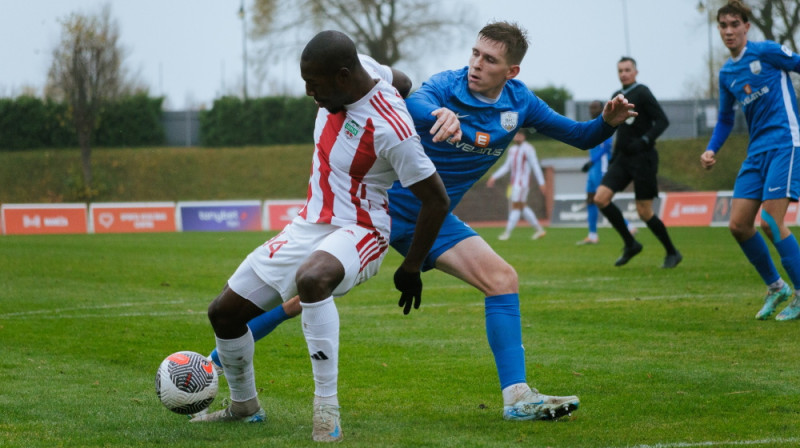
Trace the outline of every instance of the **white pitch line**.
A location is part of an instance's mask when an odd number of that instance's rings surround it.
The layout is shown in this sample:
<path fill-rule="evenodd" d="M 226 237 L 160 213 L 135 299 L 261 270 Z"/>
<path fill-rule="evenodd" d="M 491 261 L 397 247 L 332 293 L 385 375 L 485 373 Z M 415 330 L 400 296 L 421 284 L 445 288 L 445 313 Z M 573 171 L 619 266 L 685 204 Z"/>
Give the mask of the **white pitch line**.
<path fill-rule="evenodd" d="M 795 444 L 800 442 L 800 438 L 794 437 L 792 438 L 776 438 L 756 440 L 726 441 L 685 442 L 649 444 L 627 446 L 624 448 L 680 448 L 703 447 L 708 446 L 712 447 L 731 446 L 745 446 L 771 444 L 777 444 L 786 445 L 791 443 Z"/>
<path fill-rule="evenodd" d="M 174 300 L 176 301 L 140 302 L 131 302 L 117 303 L 97 305 L 81 306 L 69 308 L 49 308 L 47 309 L 8 313 L 0 314 L 0 319 L 5 318 L 9 318 L 25 316 L 31 316 L 41 314 L 55 314 L 73 311 L 83 311 L 96 309 L 100 310 L 105 309 L 110 309 L 123 308 L 137 306 L 165 305 L 186 303 L 184 300 Z"/>

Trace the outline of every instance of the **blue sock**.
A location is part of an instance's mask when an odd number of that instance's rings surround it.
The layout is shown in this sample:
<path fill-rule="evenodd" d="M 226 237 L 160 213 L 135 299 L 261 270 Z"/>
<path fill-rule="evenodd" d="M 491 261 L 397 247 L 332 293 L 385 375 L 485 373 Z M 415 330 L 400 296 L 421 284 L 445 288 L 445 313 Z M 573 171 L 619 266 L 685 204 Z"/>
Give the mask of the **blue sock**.
<path fill-rule="evenodd" d="M 526 375 L 524 353 L 522 342 L 519 297 L 517 293 L 485 297 L 485 311 L 487 338 L 495 359 L 500 382 L 502 389 L 514 384 L 526 382 Z"/>
<path fill-rule="evenodd" d="M 251 331 L 256 342 L 266 336 L 285 320 L 289 319 L 289 317 L 285 312 L 282 305 L 279 305 L 271 310 L 260 315 L 250 320 L 247 324 Z M 216 347 L 209 355 L 215 364 L 221 365 Z"/>
<path fill-rule="evenodd" d="M 596 205 L 592 203 L 592 204 L 587 205 L 587 212 L 588 228 L 590 233 L 597 233 L 597 224 L 599 213 L 598 209 Z"/>
<path fill-rule="evenodd" d="M 781 241 L 775 244 L 776 249 L 781 257 L 781 262 L 796 290 L 800 285 L 800 248 L 794 235 L 791 234 Z"/>
<path fill-rule="evenodd" d="M 753 237 L 739 244 L 748 259 L 757 271 L 766 285 L 770 285 L 780 278 L 776 268 L 770 256 L 769 250 L 764 239 L 759 232 L 756 232 Z"/>

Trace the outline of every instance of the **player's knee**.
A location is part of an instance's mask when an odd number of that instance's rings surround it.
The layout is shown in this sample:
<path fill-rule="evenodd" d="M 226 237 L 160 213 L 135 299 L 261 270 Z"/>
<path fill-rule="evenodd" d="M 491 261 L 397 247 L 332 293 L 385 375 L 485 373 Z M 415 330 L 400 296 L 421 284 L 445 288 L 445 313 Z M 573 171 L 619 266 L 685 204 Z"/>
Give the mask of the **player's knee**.
<path fill-rule="evenodd" d="M 753 228 L 753 224 L 747 224 L 736 221 L 730 221 L 728 225 L 729 230 L 734 238 L 738 241 L 743 241 L 747 239 L 752 236 Z"/>
<path fill-rule="evenodd" d="M 306 269 L 304 270 L 298 270 L 296 274 L 296 282 L 297 288 L 301 301 L 311 303 L 323 300 L 329 297 L 342 278 L 336 278 L 332 273 L 316 269 Z"/>
<path fill-rule="evenodd" d="M 210 303 L 207 312 L 210 323 L 215 330 L 219 330 L 233 325 L 237 323 L 238 310 L 225 300 L 222 294 Z"/>
<path fill-rule="evenodd" d="M 518 291 L 518 275 L 514 268 L 509 264 L 504 262 L 500 265 L 495 267 L 491 272 L 487 279 L 486 291 L 483 292 L 488 296 L 505 294 Z"/>

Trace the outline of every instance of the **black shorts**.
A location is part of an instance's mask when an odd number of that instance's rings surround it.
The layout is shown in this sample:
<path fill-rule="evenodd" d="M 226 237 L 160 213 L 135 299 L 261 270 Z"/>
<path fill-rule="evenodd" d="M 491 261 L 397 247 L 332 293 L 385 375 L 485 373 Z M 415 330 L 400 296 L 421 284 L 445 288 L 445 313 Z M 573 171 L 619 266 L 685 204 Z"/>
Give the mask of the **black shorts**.
<path fill-rule="evenodd" d="M 658 197 L 658 188 L 657 175 L 659 159 L 657 151 L 654 149 L 632 155 L 616 154 L 602 180 L 601 184 L 607 187 L 616 193 L 623 190 L 633 181 L 635 200 L 650 200 Z"/>

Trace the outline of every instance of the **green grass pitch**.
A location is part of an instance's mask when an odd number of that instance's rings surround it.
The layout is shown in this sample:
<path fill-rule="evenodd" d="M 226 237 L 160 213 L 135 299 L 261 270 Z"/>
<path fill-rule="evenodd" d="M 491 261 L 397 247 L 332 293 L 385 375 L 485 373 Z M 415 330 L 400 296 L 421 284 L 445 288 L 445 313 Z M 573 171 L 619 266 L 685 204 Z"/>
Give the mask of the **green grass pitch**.
<path fill-rule="evenodd" d="M 639 232 L 645 250 L 622 269 L 613 266 L 622 244 L 611 229 L 601 229 L 599 246 L 576 246 L 585 229 L 550 229 L 545 239 L 530 241 L 530 229 L 518 228 L 509 241 L 497 241 L 500 228 L 478 230 L 517 270 L 520 280 L 523 333 L 529 382 L 546 394 L 578 394 L 582 407 L 570 417 L 554 422 L 506 422 L 501 419 L 502 404 L 496 372 L 485 334 L 482 295 L 458 281 L 438 272 L 425 273 L 422 308 L 403 316 L 390 278 L 401 258 L 391 251 L 379 275 L 337 301 L 342 324 L 339 395 L 346 446 L 471 447 L 616 447 L 800 446 L 800 322 L 755 321 L 765 288 L 725 228 L 672 228 L 671 233 L 685 260 L 675 270 L 662 270 L 663 249 L 645 228 Z M 214 338 L 204 311 L 244 256 L 269 236 L 262 233 L 194 233 L 132 235 L 3 236 L 0 244 L 0 447 L 184 447 L 311 446 L 311 407 L 313 380 L 299 319 L 289 320 L 256 346 L 256 380 L 269 421 L 264 425 L 189 424 L 186 418 L 165 410 L 154 394 L 154 375 L 163 357 L 180 349 L 209 353 Z M 214 408 L 228 395 L 224 378 Z"/>

